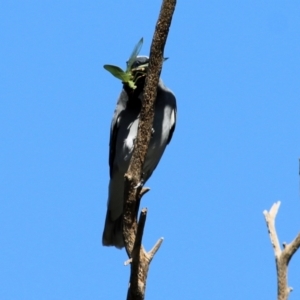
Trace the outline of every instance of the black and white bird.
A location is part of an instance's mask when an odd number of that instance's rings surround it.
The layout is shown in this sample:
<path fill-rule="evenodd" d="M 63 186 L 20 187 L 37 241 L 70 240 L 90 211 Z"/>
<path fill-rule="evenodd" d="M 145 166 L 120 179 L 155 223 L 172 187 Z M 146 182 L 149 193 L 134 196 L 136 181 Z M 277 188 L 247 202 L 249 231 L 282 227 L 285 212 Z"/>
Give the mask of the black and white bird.
<path fill-rule="evenodd" d="M 102 241 L 103 245 L 108 246 L 114 246 L 118 248 L 124 247 L 124 242 L 122 233 L 124 182 L 124 176 L 128 168 L 133 149 L 138 127 L 139 119 L 143 98 L 143 90 L 145 82 L 145 75 L 136 81 L 136 89 L 133 90 L 124 84 L 115 109 L 111 125 L 109 149 L 109 158 L 110 176 L 108 196 L 107 211 Z M 155 169 L 161 158 L 167 145 L 171 140 L 175 128 L 176 118 L 176 100 L 173 92 L 164 85 L 160 78 L 157 90 L 157 96 L 155 104 L 155 112 L 151 139 L 143 168 L 143 184 L 147 181 Z M 137 67 L 148 62 L 149 58 L 146 56 L 138 56 L 132 67 Z"/>

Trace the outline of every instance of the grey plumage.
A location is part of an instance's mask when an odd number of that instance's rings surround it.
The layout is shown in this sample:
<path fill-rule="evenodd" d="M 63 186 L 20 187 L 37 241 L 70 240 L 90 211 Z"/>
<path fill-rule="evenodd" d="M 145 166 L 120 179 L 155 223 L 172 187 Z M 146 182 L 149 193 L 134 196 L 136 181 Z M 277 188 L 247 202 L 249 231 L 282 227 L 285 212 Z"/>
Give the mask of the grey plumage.
<path fill-rule="evenodd" d="M 136 138 L 143 92 L 145 78 L 138 81 L 136 90 L 134 92 L 124 85 L 118 100 L 111 126 L 109 150 L 109 156 L 110 178 L 108 196 L 107 211 L 102 241 L 103 245 L 108 246 L 114 246 L 118 248 L 124 247 L 122 232 L 124 181 L 124 175 L 128 168 L 133 149 L 134 139 Z M 170 141 L 175 128 L 176 118 L 176 100 L 174 94 L 163 83 L 160 78 L 158 86 L 155 107 L 155 114 L 153 124 L 153 131 L 143 169 L 143 182 L 145 183 L 150 177 L 160 160 L 167 145 Z M 148 60 L 147 56 L 137 57 L 136 65 L 141 64 Z"/>

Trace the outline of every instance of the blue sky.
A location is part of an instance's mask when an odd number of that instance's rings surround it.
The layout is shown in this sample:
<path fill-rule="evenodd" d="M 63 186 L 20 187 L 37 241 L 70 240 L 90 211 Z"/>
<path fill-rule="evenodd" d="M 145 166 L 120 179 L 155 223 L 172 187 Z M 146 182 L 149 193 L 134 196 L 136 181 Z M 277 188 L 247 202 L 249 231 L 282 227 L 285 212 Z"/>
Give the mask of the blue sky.
<path fill-rule="evenodd" d="M 162 74 L 164 81 L 175 93 L 178 106 L 178 123 L 173 139 L 158 167 L 147 184 L 152 190 L 143 199 L 142 206 L 149 209 L 144 238 L 144 246 L 149 250 L 160 236 L 165 237 L 164 243 L 152 262 L 148 278 L 146 295 L 148 299 L 276 299 L 276 276 L 274 258 L 262 212 L 278 200 L 282 201 L 277 221 L 277 228 L 281 242 L 290 242 L 300 229 L 300 213 L 298 159 L 300 155 L 300 56 L 300 1 L 178 1 L 165 50 L 166 61 Z M 108 144 L 110 123 L 121 84 L 102 68 L 104 64 L 124 65 L 134 45 L 144 36 L 144 44 L 141 54 L 148 54 L 161 1 L 4 1 L 0 5 L 0 150 L 0 299 L 125 299 L 130 267 L 124 267 L 125 251 L 102 247 L 101 239 L 106 209 L 108 178 Z M 298 252 L 290 263 L 288 283 L 295 288 L 289 299 L 300 299 L 300 256 Z"/>

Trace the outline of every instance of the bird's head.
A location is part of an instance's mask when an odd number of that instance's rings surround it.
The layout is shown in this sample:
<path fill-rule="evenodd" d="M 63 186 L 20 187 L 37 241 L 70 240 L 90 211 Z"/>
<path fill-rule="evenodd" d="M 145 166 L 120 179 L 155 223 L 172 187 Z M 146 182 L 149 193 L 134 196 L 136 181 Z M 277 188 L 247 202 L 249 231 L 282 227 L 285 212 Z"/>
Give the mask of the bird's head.
<path fill-rule="evenodd" d="M 104 65 L 104 68 L 108 71 L 114 76 L 122 81 L 124 90 L 127 92 L 128 96 L 132 97 L 137 98 L 143 90 L 145 83 L 145 79 L 147 74 L 149 62 L 149 56 L 138 56 L 138 55 L 143 43 L 143 39 L 142 37 L 135 47 L 127 62 L 127 67 L 125 71 L 119 67 L 114 65 Z M 165 57 L 164 61 L 167 59 Z"/>
<path fill-rule="evenodd" d="M 147 73 L 148 68 L 149 58 L 148 56 L 138 56 L 131 66 L 131 73 L 133 77 L 133 80 L 135 83 L 136 88 L 134 89 L 135 93 L 140 93 L 143 89 L 145 84 L 145 80 Z M 126 83 L 124 83 L 124 88 L 127 89 L 131 89 L 129 85 Z"/>

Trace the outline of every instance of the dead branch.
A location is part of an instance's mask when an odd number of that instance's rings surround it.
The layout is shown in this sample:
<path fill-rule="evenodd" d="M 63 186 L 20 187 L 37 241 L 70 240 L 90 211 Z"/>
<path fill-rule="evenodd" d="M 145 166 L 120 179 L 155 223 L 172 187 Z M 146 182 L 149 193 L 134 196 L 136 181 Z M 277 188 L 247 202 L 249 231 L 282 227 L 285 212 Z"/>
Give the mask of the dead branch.
<path fill-rule="evenodd" d="M 144 299 L 147 275 L 150 263 L 161 244 L 164 239 L 160 239 L 149 253 L 145 251 L 142 245 L 142 237 L 146 219 L 147 209 L 142 209 L 138 224 L 136 218 L 142 196 L 149 190 L 137 188 L 140 184 L 142 176 L 142 169 L 148 148 L 154 116 L 154 105 L 157 93 L 157 88 L 163 61 L 163 53 L 176 3 L 176 0 L 164 0 L 160 12 L 150 50 L 149 64 L 144 91 L 144 98 L 140 115 L 138 130 L 134 149 L 128 170 L 125 176 L 124 205 L 123 224 L 123 235 L 126 249 L 129 259 L 126 263 L 131 263 L 131 271 L 130 280 L 127 297 L 127 300 L 140 300 Z"/>
<path fill-rule="evenodd" d="M 274 203 L 269 212 L 265 210 L 263 213 L 264 214 L 270 238 L 274 251 L 276 264 L 277 274 L 277 300 L 287 300 L 289 295 L 292 290 L 292 288 L 288 286 L 287 277 L 287 273 L 288 265 L 292 257 L 297 250 L 300 246 L 300 234 L 298 234 L 296 238 L 289 244 L 283 243 L 283 251 L 281 249 L 278 237 L 276 232 L 275 223 L 276 216 L 280 206 L 280 201 L 276 202 L 278 203 Z"/>

